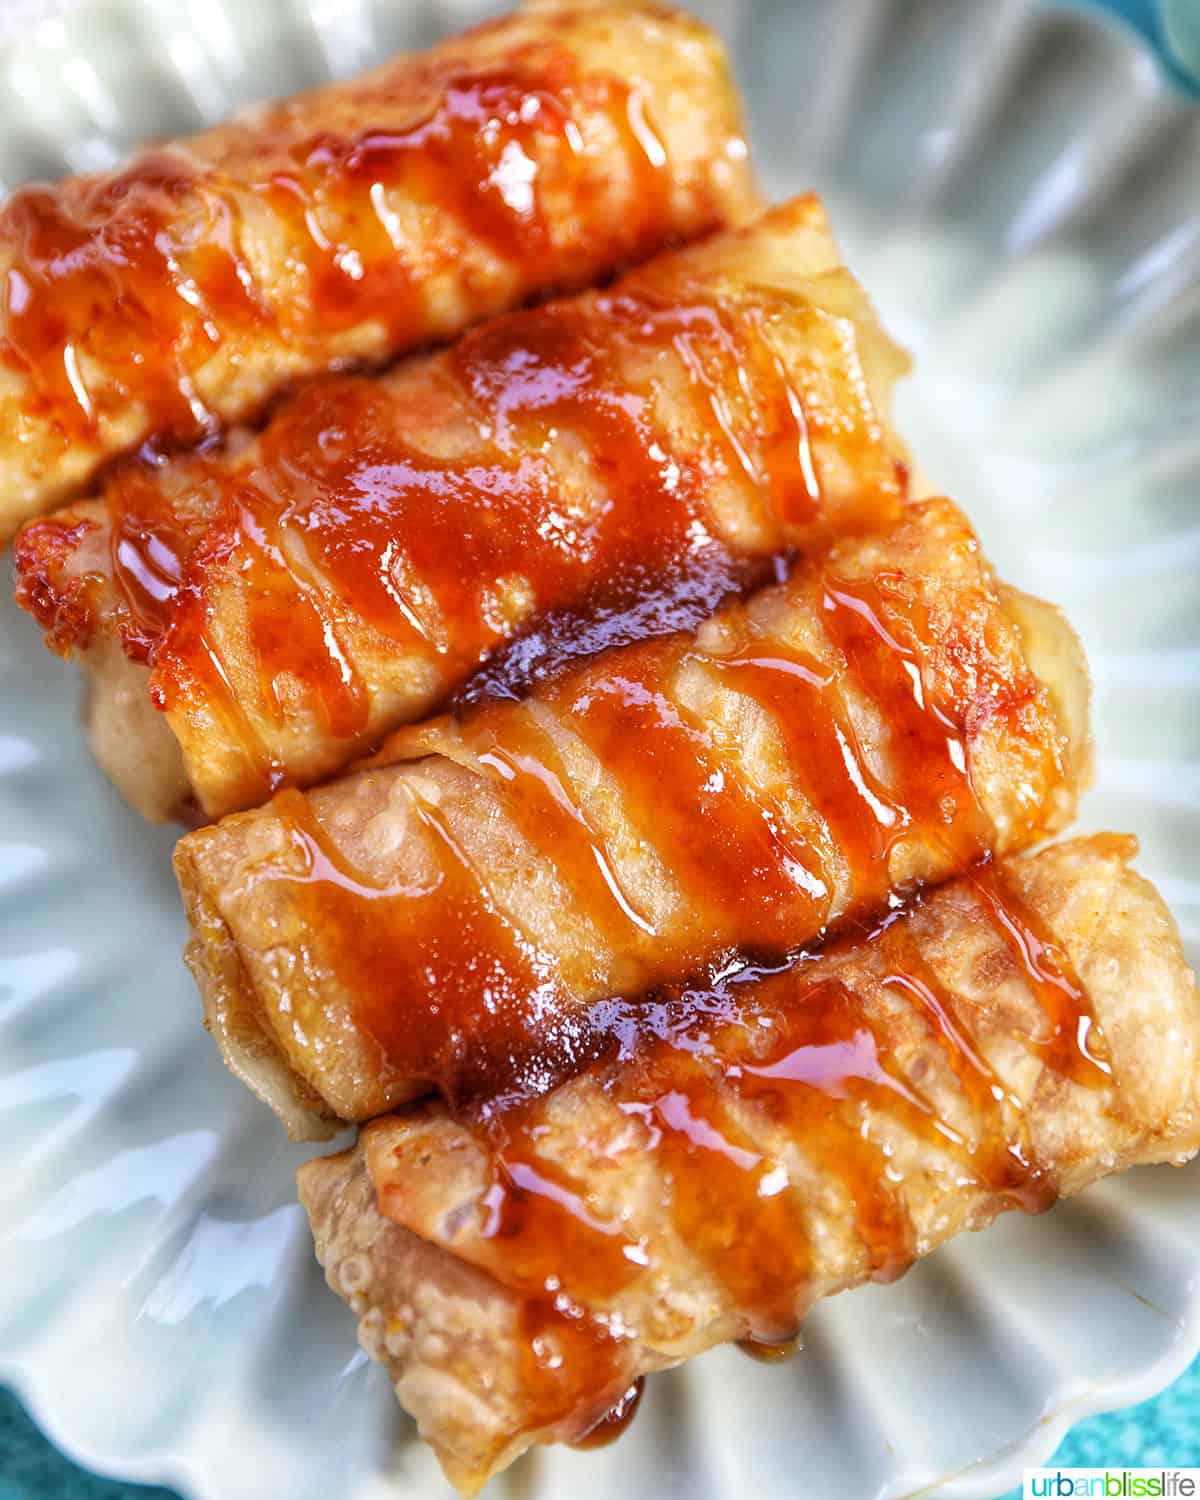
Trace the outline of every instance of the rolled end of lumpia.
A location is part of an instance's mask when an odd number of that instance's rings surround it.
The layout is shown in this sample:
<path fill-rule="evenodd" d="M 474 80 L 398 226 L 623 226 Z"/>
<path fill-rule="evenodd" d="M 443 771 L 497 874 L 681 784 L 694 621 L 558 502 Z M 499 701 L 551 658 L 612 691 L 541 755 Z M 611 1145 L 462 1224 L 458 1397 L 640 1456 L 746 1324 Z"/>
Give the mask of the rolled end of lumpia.
<path fill-rule="evenodd" d="M 982 859 L 1027 848 L 1070 820 L 1088 762 L 1087 672 L 1078 642 L 1057 612 L 997 586 L 962 513 L 945 499 L 913 505 L 887 533 L 843 542 L 819 559 L 798 563 L 787 581 L 711 617 L 696 633 L 609 651 L 536 688 L 524 701 L 491 701 L 398 734 L 361 770 L 310 793 L 285 792 L 265 807 L 188 835 L 177 847 L 176 869 L 192 925 L 189 959 L 225 1059 L 301 1133 L 327 1128 L 330 1119 L 365 1120 L 432 1089 L 456 1100 L 571 1067 L 586 1044 L 590 1005 L 656 991 L 750 954 L 768 962 Z"/>
<path fill-rule="evenodd" d="M 1015 1208 L 1037 1211 L 1107 1175 L 1144 1162 L 1183 1162 L 1200 1148 L 1200 1000 L 1172 919 L 1153 887 L 1127 867 L 1135 841 L 1105 834 L 1003 862 L 919 896 L 876 928 L 830 944 L 784 969 L 608 1018 L 607 1050 L 556 1090 L 471 1112 L 428 1103 L 366 1126 L 354 1150 L 301 1167 L 299 1187 L 329 1283 L 357 1315 L 363 1348 L 386 1365 L 398 1393 L 455 1484 L 469 1494 L 531 1444 L 579 1440 L 640 1377 L 726 1341 L 788 1339 L 816 1300 L 873 1279 L 890 1280 L 949 1238 Z"/>

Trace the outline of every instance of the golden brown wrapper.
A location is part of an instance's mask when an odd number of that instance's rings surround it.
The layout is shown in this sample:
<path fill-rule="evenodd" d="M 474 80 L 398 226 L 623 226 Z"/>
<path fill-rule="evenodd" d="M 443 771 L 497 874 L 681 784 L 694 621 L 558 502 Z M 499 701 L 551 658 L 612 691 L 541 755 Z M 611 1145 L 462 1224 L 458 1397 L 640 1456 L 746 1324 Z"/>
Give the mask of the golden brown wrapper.
<path fill-rule="evenodd" d="M 537 5 L 416 54 L 402 54 L 365 75 L 247 111 L 204 134 L 148 148 L 117 171 L 20 188 L 0 209 L 0 542 L 23 521 L 80 492 L 103 462 L 152 438 L 189 444 L 225 426 L 253 419 L 289 383 L 350 363 L 376 363 L 440 339 L 536 295 L 584 286 L 670 244 L 750 216 L 758 202 L 743 140 L 739 101 L 720 42 L 693 18 L 655 4 Z"/>
<path fill-rule="evenodd" d="M 354 1150 L 301 1167 L 298 1182 L 330 1284 L 354 1309 L 363 1348 L 386 1364 L 398 1394 L 455 1484 L 469 1494 L 532 1444 L 579 1440 L 637 1378 L 724 1341 L 786 1336 L 817 1300 L 875 1277 L 889 1279 L 957 1233 L 983 1227 L 1006 1208 L 1035 1208 L 1139 1162 L 1182 1162 L 1200 1147 L 1200 1000 L 1173 921 L 1153 887 L 1127 867 L 1135 841 L 1108 835 L 1072 841 L 938 888 L 879 929 L 840 943 L 794 970 L 743 985 L 720 1016 L 682 1007 L 682 1020 L 644 1019 L 621 1045 L 549 1095 L 502 1110 L 490 1124 L 430 1103 L 368 1125 Z"/>
<path fill-rule="evenodd" d="M 177 845 L 176 868 L 193 929 L 188 958 L 204 996 L 207 1020 L 233 1070 L 276 1108 L 294 1135 L 319 1134 L 331 1119 L 365 1120 L 435 1087 L 450 1099 L 490 1093 L 570 1063 L 586 1041 L 587 1006 L 704 975 L 737 954 L 776 958 L 847 920 L 869 916 L 922 883 L 955 875 L 982 857 L 1022 849 L 1068 823 L 1089 767 L 1086 671 L 1078 643 L 1057 611 L 997 585 L 962 512 L 942 498 L 914 505 L 882 536 L 843 541 L 821 558 L 797 564 L 787 582 L 724 610 L 694 633 L 610 651 L 535 689 L 524 702 L 494 701 L 398 734 L 365 768 L 312 793 L 286 792 L 263 808 L 188 835 Z"/>
<path fill-rule="evenodd" d="M 906 361 L 881 331 L 865 295 L 842 267 L 819 201 L 808 195 L 771 211 L 751 226 L 654 259 L 606 289 L 490 321 L 445 352 L 408 361 L 384 376 L 327 376 L 280 405 L 261 436 L 220 453 L 116 471 L 100 493 L 25 528 L 16 546 L 18 600 L 42 622 L 53 649 L 79 656 L 91 678 L 89 728 L 96 757 L 123 792 L 146 816 L 212 819 L 264 801 L 273 788 L 328 779 L 397 726 L 423 717 L 505 645 L 524 676 L 598 643 L 692 625 L 780 556 L 890 524 L 908 491 L 904 451 L 888 422 L 891 385 Z M 161 712 L 135 701 L 139 683 Z"/>

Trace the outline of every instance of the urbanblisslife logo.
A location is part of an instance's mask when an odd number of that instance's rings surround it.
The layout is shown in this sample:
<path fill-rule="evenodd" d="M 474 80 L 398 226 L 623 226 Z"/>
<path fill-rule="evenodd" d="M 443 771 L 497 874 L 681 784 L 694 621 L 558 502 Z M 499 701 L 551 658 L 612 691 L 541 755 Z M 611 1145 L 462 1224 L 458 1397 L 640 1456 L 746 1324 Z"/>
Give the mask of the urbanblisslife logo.
<path fill-rule="evenodd" d="M 1073 1469 L 1028 1469 L 1024 1471 L 1023 1498 L 1029 1500 L 1073 1500 L 1077 1497 L 1093 1497 L 1097 1500 L 1172 1500 L 1172 1496 L 1190 1500 L 1200 1496 L 1200 1469 L 1151 1469 L 1147 1468 Z"/>

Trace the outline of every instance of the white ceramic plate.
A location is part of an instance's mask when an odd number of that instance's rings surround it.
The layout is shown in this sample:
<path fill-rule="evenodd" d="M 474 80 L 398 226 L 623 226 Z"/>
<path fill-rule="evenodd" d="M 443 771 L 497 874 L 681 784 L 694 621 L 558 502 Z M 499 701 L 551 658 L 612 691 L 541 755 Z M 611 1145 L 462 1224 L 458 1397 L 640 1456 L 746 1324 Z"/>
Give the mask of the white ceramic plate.
<path fill-rule="evenodd" d="M 850 259 L 921 363 L 903 399 L 903 416 L 928 472 L 969 507 L 1004 572 L 1066 605 L 1087 641 L 1096 677 L 1100 772 L 1084 821 L 1140 832 L 1144 868 L 1167 891 L 1197 958 L 1200 889 L 1200 115 L 1168 91 L 1133 37 L 1092 17 L 1012 0 L 716 0 L 700 8 L 733 39 L 767 183 L 776 193 L 814 181 L 827 192 Z M 145 828 L 95 772 L 76 732 L 75 684 L 5 597 L 0 605 L 0 1364 L 58 1443 L 96 1468 L 222 1500 L 342 1500 L 446 1494 L 434 1464 L 355 1345 L 351 1317 L 324 1288 L 290 1184 L 296 1161 L 272 1119 L 225 1072 L 199 1026 L 199 1003 L 178 958 L 184 929 L 168 867 L 170 834 Z M 839 1299 L 810 1320 L 807 1350 L 785 1368 L 765 1369 L 724 1351 L 654 1382 L 632 1434 L 601 1454 L 537 1454 L 496 1484 L 496 1494 L 535 1500 L 620 1494 L 868 1500 L 933 1490 L 946 1500 L 996 1495 L 1051 1449 L 1079 1415 L 1151 1395 L 1200 1350 L 1200 1168 L 1119 1179 L 1038 1221 L 1011 1220 L 942 1252 L 900 1284 Z M 50 19 L 0 53 L 0 180 L 106 163 L 137 138 L 214 119 L 246 96 L 287 89 L 476 18 L 474 0 L 58 0 Z"/>

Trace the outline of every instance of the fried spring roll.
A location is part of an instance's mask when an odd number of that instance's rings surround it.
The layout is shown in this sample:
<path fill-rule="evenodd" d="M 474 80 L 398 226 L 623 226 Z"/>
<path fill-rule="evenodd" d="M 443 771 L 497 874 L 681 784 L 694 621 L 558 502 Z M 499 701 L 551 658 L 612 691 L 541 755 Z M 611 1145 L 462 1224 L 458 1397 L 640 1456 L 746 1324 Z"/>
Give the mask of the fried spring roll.
<path fill-rule="evenodd" d="M 776 973 L 677 995 L 658 1007 L 626 1005 L 606 1018 L 598 1060 L 554 1092 L 471 1116 L 431 1103 L 367 1126 L 355 1150 L 302 1166 L 298 1182 L 329 1282 L 357 1314 L 362 1347 L 386 1364 L 398 1394 L 454 1483 L 468 1495 L 532 1444 L 581 1441 L 611 1409 L 628 1410 L 642 1377 L 728 1340 L 789 1341 L 815 1301 L 872 1279 L 890 1280 L 949 1238 L 1015 1207 L 1035 1211 L 1107 1174 L 1141 1162 L 1180 1162 L 1200 1148 L 1200 1001 L 1170 916 L 1154 889 L 1125 866 L 1136 844 L 1110 834 L 990 867 L 917 900 L 869 933 L 841 941 Z"/>
<path fill-rule="evenodd" d="M 308 784 L 333 774 L 399 724 L 424 716 L 501 644 L 522 637 L 509 661 L 525 673 L 625 631 L 642 636 L 700 619 L 770 556 L 894 520 L 907 484 L 900 447 L 885 422 L 891 383 L 904 361 L 879 330 L 866 298 L 841 267 L 819 203 L 810 196 L 772 212 L 755 226 L 651 262 L 607 291 L 504 317 L 470 333 L 450 351 L 410 363 L 385 378 L 331 377 L 299 393 L 240 455 L 119 472 L 101 495 L 27 528 L 17 545 L 18 597 L 45 625 L 51 645 L 79 653 L 92 670 L 91 735 L 102 765 L 147 816 L 167 817 L 190 796 L 208 819 L 261 802 L 282 783 Z"/>
<path fill-rule="evenodd" d="M 496 701 L 398 733 L 363 770 L 307 794 L 289 789 L 263 808 L 188 835 L 177 846 L 176 869 L 193 929 L 188 957 L 226 1061 L 300 1135 L 319 1133 L 325 1119 L 364 1120 L 434 1087 L 450 1099 L 494 1093 L 509 1081 L 549 1076 L 586 1045 L 588 1005 L 615 996 L 639 995 L 723 965 L 735 953 L 775 959 L 841 921 L 879 910 L 897 893 L 958 872 L 990 852 L 1016 851 L 1069 821 L 1088 759 L 1087 673 L 1077 641 L 1057 611 L 997 586 L 964 515 L 947 499 L 916 503 L 886 535 L 849 541 L 794 569 L 789 580 L 719 614 L 694 634 L 607 651 L 518 701 Z"/>
<path fill-rule="evenodd" d="M 740 107 L 720 43 L 695 20 L 652 4 L 588 3 L 536 7 L 415 55 L 403 55 L 355 82 L 337 83 L 245 114 L 204 134 L 149 150 L 116 172 L 21 188 L 0 210 L 0 543 L 25 519 L 81 491 L 101 462 L 154 436 L 187 443 L 253 417 L 285 383 L 350 362 L 376 362 L 457 332 L 474 321 L 551 290 L 581 287 L 669 244 L 749 216 L 757 202 L 741 132 Z"/>

